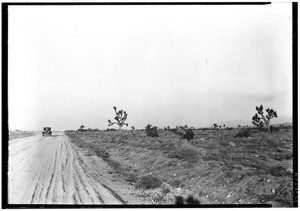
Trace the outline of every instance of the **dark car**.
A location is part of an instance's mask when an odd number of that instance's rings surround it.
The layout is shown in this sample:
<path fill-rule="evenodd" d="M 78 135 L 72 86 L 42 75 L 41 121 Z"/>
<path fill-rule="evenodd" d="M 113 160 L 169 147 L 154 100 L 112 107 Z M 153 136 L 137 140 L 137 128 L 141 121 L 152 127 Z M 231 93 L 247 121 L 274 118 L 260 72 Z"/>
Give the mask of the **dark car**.
<path fill-rule="evenodd" d="M 52 135 L 51 127 L 44 127 L 43 130 L 42 134 L 43 136 L 48 135 L 52 136 L 50 135 Z"/>

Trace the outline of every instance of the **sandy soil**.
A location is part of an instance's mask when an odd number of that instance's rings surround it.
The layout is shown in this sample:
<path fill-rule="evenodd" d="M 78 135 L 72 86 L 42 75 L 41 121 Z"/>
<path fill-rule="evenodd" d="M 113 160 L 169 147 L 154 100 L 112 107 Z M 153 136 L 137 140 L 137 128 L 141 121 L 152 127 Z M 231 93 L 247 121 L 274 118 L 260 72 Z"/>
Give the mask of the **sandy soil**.
<path fill-rule="evenodd" d="M 108 187 L 104 187 L 100 182 L 86 175 L 80 164 L 84 160 L 78 157 L 78 153 L 68 139 L 63 133 L 54 133 L 53 136 L 45 137 L 39 135 L 13 140 L 9 142 L 8 201 L 9 204 L 124 204 L 124 201 Z"/>

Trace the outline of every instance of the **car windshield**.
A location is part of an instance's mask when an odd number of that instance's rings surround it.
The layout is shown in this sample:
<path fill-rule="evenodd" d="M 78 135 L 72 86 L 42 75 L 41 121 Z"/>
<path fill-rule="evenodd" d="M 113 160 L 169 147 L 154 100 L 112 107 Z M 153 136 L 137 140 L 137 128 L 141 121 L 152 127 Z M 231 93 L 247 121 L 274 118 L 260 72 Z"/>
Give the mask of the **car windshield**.
<path fill-rule="evenodd" d="M 50 127 L 46 127 L 45 126 L 44 131 L 48 131 L 52 129 Z"/>

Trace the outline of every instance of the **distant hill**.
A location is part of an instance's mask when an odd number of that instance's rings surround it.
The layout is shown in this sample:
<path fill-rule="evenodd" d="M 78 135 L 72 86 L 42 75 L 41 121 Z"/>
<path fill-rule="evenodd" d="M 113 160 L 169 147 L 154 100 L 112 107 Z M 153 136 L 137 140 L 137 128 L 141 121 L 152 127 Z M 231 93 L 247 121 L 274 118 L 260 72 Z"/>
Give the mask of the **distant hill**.
<path fill-rule="evenodd" d="M 271 124 L 282 124 L 287 123 L 291 124 L 292 122 L 292 117 L 277 117 L 279 118 L 274 118 L 271 120 Z"/>
<path fill-rule="evenodd" d="M 272 124 L 272 125 L 276 127 L 280 127 L 278 126 L 283 125 L 286 127 L 287 126 L 293 126 L 293 123 L 291 122 L 284 122 L 286 123 Z"/>
<path fill-rule="evenodd" d="M 252 120 L 246 121 L 248 120 L 234 120 L 232 121 L 216 122 L 216 124 L 220 125 L 224 125 L 224 124 L 228 127 L 238 127 L 238 125 L 244 126 L 248 125 L 249 127 L 254 126 L 251 121 Z M 281 124 L 286 126 L 293 125 L 292 122 L 292 117 L 279 117 L 277 118 L 273 118 L 271 121 L 271 125 L 278 126 Z M 210 127 L 212 124 L 209 126 Z"/>

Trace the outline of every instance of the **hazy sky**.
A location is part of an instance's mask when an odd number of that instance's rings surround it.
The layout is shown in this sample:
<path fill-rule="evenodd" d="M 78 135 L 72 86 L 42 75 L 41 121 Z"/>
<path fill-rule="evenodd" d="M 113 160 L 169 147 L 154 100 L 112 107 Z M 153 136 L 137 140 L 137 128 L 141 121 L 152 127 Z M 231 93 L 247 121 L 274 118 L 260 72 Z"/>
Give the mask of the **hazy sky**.
<path fill-rule="evenodd" d="M 113 119 L 114 115 L 113 106 L 127 111 L 129 127 L 143 128 L 149 123 L 160 127 L 186 124 L 196 127 L 209 125 L 215 122 L 234 120 L 250 120 L 255 112 L 255 107 L 261 104 L 276 110 L 279 116 L 292 116 L 292 5 L 288 3 L 272 3 L 271 5 L 249 6 L 212 6 L 202 5 L 194 6 L 28 6 L 9 6 L 9 57 L 8 71 L 9 129 L 38 130 L 45 126 L 51 126 L 54 130 L 77 129 L 82 124 L 87 127 L 104 129 L 108 128 L 106 119 Z"/>

